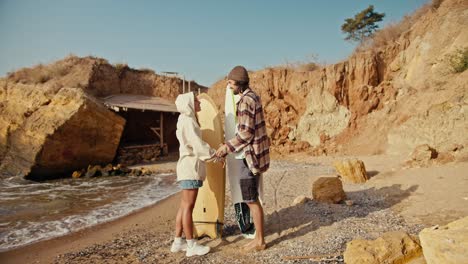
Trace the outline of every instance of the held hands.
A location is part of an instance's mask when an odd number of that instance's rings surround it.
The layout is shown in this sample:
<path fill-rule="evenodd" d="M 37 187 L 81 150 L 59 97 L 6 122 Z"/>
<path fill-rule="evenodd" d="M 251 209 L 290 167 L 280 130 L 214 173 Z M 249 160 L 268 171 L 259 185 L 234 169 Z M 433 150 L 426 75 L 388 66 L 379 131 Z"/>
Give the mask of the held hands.
<path fill-rule="evenodd" d="M 211 162 L 218 162 L 222 163 L 223 168 L 225 168 L 226 162 L 225 163 L 225 158 L 228 153 L 228 149 L 227 145 L 223 144 L 220 144 L 219 148 L 217 149 L 215 153 L 213 153 L 211 157 L 206 161 Z"/>
<path fill-rule="evenodd" d="M 216 154 L 213 154 L 209 160 L 206 161 L 210 162 L 221 163 L 223 168 L 225 168 L 225 163 L 226 165 L 225 158 L 221 157 L 217 157 Z"/>
<path fill-rule="evenodd" d="M 228 148 L 226 144 L 220 144 L 220 145 L 217 150 L 215 154 L 218 158 L 224 158 L 228 153 Z"/>

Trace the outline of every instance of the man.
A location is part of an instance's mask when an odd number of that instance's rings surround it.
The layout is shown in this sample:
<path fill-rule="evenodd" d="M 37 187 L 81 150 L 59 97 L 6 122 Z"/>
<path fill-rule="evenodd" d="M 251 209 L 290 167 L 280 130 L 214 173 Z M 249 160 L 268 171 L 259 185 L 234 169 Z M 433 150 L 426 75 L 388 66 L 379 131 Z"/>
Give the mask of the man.
<path fill-rule="evenodd" d="M 249 86 L 249 78 L 247 70 L 241 66 L 235 66 L 228 75 L 228 85 L 235 95 L 241 95 L 236 109 L 237 125 L 237 131 L 235 137 L 226 141 L 223 145 L 219 147 L 216 153 L 216 157 L 224 157 L 229 153 L 243 153 L 244 158 L 241 163 L 239 184 L 243 201 L 247 204 L 250 210 L 256 230 L 255 238 L 249 243 L 245 245 L 243 250 L 247 252 L 254 250 L 264 250 L 266 246 L 264 238 L 264 214 L 262 206 L 259 200 L 259 194 L 258 190 L 261 174 L 267 171 L 269 167 L 269 153 L 270 141 L 267 135 L 262 104 L 260 98 Z"/>
<path fill-rule="evenodd" d="M 229 181 L 232 202 L 234 206 L 236 219 L 241 233 L 245 238 L 254 239 L 255 237 L 255 227 L 251 217 L 249 208 L 247 204 L 243 202 L 243 200 L 240 185 L 241 171 L 243 161 L 245 157 L 243 151 L 239 153 L 229 153 L 226 158 L 226 174 Z M 234 94 L 229 85 L 227 85 L 225 99 L 225 112 L 224 127 L 225 141 L 235 137 L 237 130 L 237 119 L 236 114 L 237 104 L 240 98 L 240 94 L 234 95 Z M 258 185 L 260 199 L 261 201 L 262 193 L 262 179 L 259 177 L 259 187 Z"/>

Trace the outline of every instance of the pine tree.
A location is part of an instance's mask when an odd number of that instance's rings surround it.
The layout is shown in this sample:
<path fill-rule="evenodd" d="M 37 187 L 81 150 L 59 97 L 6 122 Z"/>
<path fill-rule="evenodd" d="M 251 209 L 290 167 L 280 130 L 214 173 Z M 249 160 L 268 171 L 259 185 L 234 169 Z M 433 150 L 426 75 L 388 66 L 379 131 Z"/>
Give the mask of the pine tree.
<path fill-rule="evenodd" d="M 375 23 L 382 21 L 385 14 L 381 13 L 374 12 L 374 6 L 370 4 L 370 6 L 357 14 L 353 18 L 349 18 L 345 19 L 345 23 L 341 27 L 342 32 L 347 34 L 344 40 L 361 42 L 366 38 L 372 36 L 379 26 Z"/>

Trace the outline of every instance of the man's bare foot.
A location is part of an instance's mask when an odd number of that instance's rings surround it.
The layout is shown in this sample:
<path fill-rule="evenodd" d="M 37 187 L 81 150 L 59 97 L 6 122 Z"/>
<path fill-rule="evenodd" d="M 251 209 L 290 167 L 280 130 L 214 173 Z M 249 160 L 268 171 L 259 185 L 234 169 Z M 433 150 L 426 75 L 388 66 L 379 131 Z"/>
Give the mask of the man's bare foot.
<path fill-rule="evenodd" d="M 242 252 L 245 253 L 249 253 L 255 251 L 261 251 L 266 249 L 266 244 L 264 243 L 262 243 L 256 240 L 253 240 L 242 247 Z"/>

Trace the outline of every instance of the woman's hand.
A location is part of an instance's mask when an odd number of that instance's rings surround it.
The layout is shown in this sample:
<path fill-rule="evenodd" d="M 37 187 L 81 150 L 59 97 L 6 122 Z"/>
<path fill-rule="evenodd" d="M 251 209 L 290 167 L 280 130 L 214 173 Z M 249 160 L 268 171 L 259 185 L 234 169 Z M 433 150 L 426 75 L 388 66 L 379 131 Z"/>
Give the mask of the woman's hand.
<path fill-rule="evenodd" d="M 208 162 L 214 162 L 218 163 L 218 162 L 222 163 L 223 168 L 225 168 L 225 158 L 219 157 L 214 154 L 210 159 L 206 160 Z"/>

